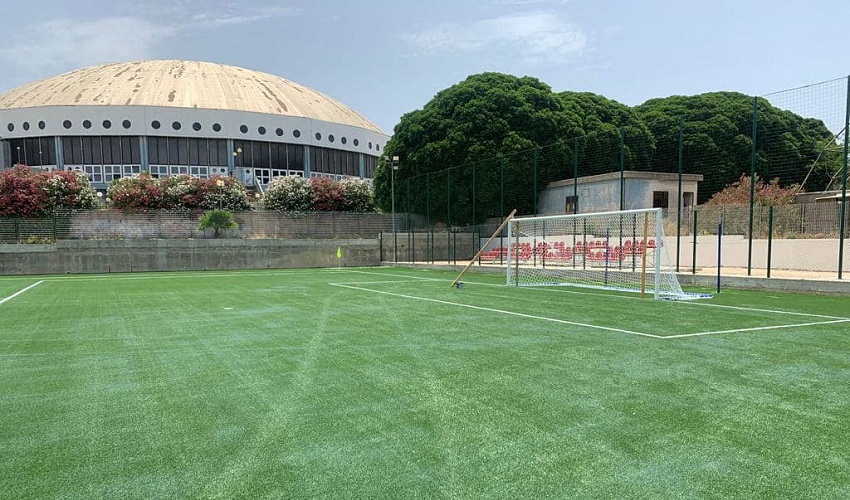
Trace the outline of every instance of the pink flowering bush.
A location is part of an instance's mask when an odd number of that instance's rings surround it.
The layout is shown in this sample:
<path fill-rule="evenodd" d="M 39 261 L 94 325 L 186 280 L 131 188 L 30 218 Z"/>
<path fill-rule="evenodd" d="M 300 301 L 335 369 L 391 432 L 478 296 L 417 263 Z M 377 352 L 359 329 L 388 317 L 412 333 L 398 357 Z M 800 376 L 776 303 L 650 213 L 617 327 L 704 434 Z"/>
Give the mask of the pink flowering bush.
<path fill-rule="evenodd" d="M 108 187 L 107 195 L 114 207 L 122 209 L 145 210 L 159 209 L 172 210 L 215 209 L 219 208 L 232 211 L 243 211 L 251 208 L 246 196 L 245 186 L 232 177 L 216 177 L 205 179 L 184 175 L 171 176 L 160 179 L 153 178 L 148 172 L 115 180 Z"/>
<path fill-rule="evenodd" d="M 774 179 L 766 184 L 757 174 L 755 178 L 756 182 L 754 189 L 755 205 L 772 206 L 792 204 L 796 195 L 804 191 L 799 184 L 794 184 L 785 188 L 779 186 L 779 179 Z M 708 200 L 707 205 L 746 205 L 750 203 L 751 177 L 743 174 L 739 180 L 726 187 L 721 191 L 716 193 Z"/>
<path fill-rule="evenodd" d="M 0 172 L 0 216 L 25 217 L 23 218 L 39 217 L 58 209 L 86 209 L 94 207 L 97 199 L 96 194 L 87 177 L 82 172 L 66 171 L 35 171 L 25 166 L 20 165 Z"/>
<path fill-rule="evenodd" d="M 308 180 L 299 176 L 288 176 L 274 179 L 267 188 L 263 202 L 263 207 L 268 210 L 285 211 L 342 211 L 371 212 L 375 211 L 372 188 L 370 182 L 352 178 L 338 182 L 329 177 L 315 177 Z"/>

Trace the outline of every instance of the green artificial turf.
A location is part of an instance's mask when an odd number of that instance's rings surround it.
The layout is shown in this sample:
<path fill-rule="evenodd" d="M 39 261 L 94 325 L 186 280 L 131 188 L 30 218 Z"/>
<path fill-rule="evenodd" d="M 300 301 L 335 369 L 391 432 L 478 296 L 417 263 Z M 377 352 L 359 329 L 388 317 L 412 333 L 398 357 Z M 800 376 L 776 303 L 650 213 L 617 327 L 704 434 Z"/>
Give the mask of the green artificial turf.
<path fill-rule="evenodd" d="M 469 273 L 462 289 L 450 288 L 454 272 L 377 269 L 350 269 L 0 278 L 0 300 L 38 281 L 42 283 L 0 304 L 0 495 L 7 498 L 850 498 L 850 322 L 834 322 L 850 316 L 847 297 L 731 291 L 697 302 L 656 301 L 566 287 L 538 289 L 504 287 L 504 277 Z"/>

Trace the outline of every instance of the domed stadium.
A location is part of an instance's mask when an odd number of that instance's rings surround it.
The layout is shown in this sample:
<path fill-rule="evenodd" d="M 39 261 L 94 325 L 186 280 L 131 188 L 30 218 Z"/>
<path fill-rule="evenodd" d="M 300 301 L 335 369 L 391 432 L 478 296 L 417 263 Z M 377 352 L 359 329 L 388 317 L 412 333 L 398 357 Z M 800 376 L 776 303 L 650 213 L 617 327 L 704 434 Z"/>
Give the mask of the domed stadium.
<path fill-rule="evenodd" d="M 315 90 L 274 75 L 214 63 L 171 60 L 152 60 L 102 65 L 81 69 L 21 86 L 0 95 L 0 169 L 20 164 L 43 168 L 84 171 L 96 188 L 105 188 L 113 179 L 149 171 L 154 177 L 187 174 L 204 178 L 219 175 L 234 176 L 248 186 L 268 184 L 273 178 L 286 175 L 371 178 L 388 136 L 369 120 L 347 106 Z"/>

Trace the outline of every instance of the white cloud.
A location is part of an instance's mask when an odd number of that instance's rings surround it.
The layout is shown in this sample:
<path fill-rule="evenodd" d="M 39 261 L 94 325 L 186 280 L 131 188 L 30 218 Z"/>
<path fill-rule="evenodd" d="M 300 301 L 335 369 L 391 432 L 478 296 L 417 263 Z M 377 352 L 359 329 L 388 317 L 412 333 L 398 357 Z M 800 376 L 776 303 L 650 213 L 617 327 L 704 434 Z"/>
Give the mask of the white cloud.
<path fill-rule="evenodd" d="M 477 21 L 467 25 L 449 24 L 432 29 L 413 33 L 406 36 L 407 40 L 420 49 L 435 52 L 439 51 L 460 52 L 482 52 L 496 50 L 524 58 L 529 64 L 548 64 L 562 62 L 566 59 L 581 55 L 587 51 L 588 41 L 584 32 L 576 25 L 568 22 L 556 13 L 548 11 L 530 11 L 521 13 Z"/>
<path fill-rule="evenodd" d="M 101 63 L 150 58 L 155 52 L 155 48 L 167 39 L 176 35 L 173 28 L 130 17 L 116 17 L 87 21 L 53 20 L 29 27 L 27 31 L 39 35 L 30 37 L 13 37 L 17 41 L 0 49 L 0 59 L 7 68 L 14 68 L 25 77 L 48 74 Z"/>
<path fill-rule="evenodd" d="M 243 24 L 280 18 L 293 16 L 300 13 L 302 9 L 283 7 L 265 7 L 250 9 L 239 15 L 228 14 L 225 12 L 205 12 L 192 15 L 187 27 L 213 28 Z"/>

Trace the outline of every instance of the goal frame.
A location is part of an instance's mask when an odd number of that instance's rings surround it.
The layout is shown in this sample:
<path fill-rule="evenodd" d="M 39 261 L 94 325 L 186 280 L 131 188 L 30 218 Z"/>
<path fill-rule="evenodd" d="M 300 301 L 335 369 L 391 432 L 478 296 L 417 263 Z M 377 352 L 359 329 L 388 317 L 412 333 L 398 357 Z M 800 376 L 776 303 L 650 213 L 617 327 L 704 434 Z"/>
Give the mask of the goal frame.
<path fill-rule="evenodd" d="M 509 244 L 513 248 L 519 248 L 520 236 L 516 231 L 516 227 L 525 223 L 540 223 L 544 224 L 549 221 L 564 221 L 588 219 L 596 217 L 611 217 L 644 216 L 644 229 L 642 235 L 641 267 L 640 271 L 641 279 L 640 292 L 643 297 L 646 291 L 646 280 L 652 272 L 652 292 L 655 299 L 666 298 L 661 291 L 662 263 L 662 253 L 666 251 L 664 241 L 663 220 L 661 207 L 650 209 L 633 209 L 629 210 L 541 216 L 535 217 L 519 217 L 511 219 L 507 227 L 507 236 Z M 506 266 L 506 286 L 536 286 L 532 284 L 519 284 L 520 260 L 515 251 L 507 251 Z M 656 246 L 652 256 L 652 262 L 647 262 L 647 241 L 651 236 L 654 240 Z M 557 283 L 563 286 L 573 286 L 606 289 L 625 290 L 621 288 L 577 284 L 579 283 Z M 654 227 L 650 228 L 648 219 L 654 215 Z M 678 298 L 685 298 L 686 294 L 682 293 Z M 671 271 L 678 287 L 678 280 Z M 675 293 L 672 298 L 677 298 Z"/>

